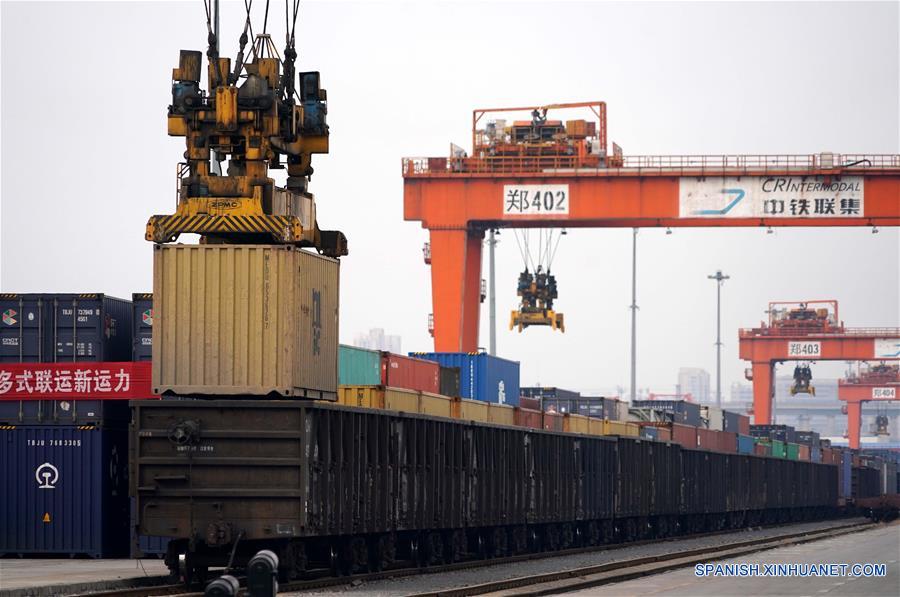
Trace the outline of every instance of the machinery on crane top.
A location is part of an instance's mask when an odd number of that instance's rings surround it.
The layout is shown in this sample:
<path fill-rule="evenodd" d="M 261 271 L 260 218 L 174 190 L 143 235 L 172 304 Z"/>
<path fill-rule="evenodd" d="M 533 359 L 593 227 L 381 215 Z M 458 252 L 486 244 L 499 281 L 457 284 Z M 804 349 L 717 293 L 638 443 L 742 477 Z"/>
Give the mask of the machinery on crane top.
<path fill-rule="evenodd" d="M 791 302 L 770 302 L 768 311 L 769 315 L 769 328 L 782 333 L 794 333 L 798 334 L 809 333 L 838 332 L 843 328 L 843 324 L 838 320 L 838 311 L 837 300 L 823 300 L 821 301 Z"/>
<path fill-rule="evenodd" d="M 317 248 L 320 253 L 334 257 L 347 255 L 346 239 L 341 232 L 320 230 L 316 218 L 315 200 L 306 187 L 313 172 L 311 155 L 329 152 L 329 130 L 326 120 L 326 91 L 320 87 L 319 72 L 295 72 L 295 31 L 298 3 L 294 1 L 293 24 L 286 22 L 286 45 L 282 59 L 268 33 L 256 35 L 246 62 L 244 54 L 249 32 L 253 36 L 249 7 L 234 67 L 230 58 L 219 56 L 217 39 L 211 24 L 211 6 L 205 1 L 208 35 L 207 91 L 201 88 L 201 51 L 182 50 L 172 77 L 172 101 L 168 109 L 168 135 L 186 137 L 185 163 L 179 164 L 176 213 L 172 215 L 153 215 L 147 224 L 146 239 L 158 243 L 174 242 L 181 233 L 202 234 L 203 242 L 280 243 Z M 287 188 L 277 188 L 268 170 L 287 168 Z M 227 168 L 222 172 L 221 164 L 227 159 Z M 218 167 L 211 167 L 211 157 Z"/>
<path fill-rule="evenodd" d="M 592 168 L 621 165 L 622 150 L 618 145 L 613 144 L 613 156 L 607 156 L 606 139 L 606 107 L 604 102 L 583 102 L 519 108 L 478 109 L 473 114 L 473 151 L 476 158 L 483 160 L 493 169 L 502 169 L 511 165 L 510 160 L 516 158 L 516 166 L 553 167 L 556 159 L 561 158 L 574 161 L 579 167 Z M 548 111 L 573 108 L 589 108 L 597 120 L 575 119 L 565 121 L 548 119 Z M 530 111 L 531 120 L 514 120 L 510 123 L 506 119 L 496 118 L 488 120 L 482 129 L 477 127 L 481 119 L 487 113 L 510 113 Z M 467 170 L 464 154 L 457 154 L 454 170 Z"/>

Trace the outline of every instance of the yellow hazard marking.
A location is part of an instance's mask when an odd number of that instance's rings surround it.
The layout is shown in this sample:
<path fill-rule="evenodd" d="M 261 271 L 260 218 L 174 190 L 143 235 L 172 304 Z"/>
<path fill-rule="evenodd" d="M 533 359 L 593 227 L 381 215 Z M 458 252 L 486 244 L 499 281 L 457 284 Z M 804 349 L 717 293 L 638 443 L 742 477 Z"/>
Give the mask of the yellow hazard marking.
<path fill-rule="evenodd" d="M 49 513 L 45 513 L 42 520 L 45 523 L 50 523 L 51 521 L 51 519 Z"/>

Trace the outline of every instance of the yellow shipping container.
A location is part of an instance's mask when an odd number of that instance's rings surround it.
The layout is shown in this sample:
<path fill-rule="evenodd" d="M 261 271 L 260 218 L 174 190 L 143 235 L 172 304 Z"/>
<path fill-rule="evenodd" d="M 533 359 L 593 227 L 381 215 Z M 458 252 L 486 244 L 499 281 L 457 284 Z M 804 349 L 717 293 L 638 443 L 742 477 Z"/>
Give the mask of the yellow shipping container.
<path fill-rule="evenodd" d="M 338 403 L 343 405 L 379 409 L 383 409 L 385 402 L 385 395 L 384 388 L 379 386 L 343 385 L 338 387 Z"/>
<path fill-rule="evenodd" d="M 513 426 L 515 423 L 515 409 L 511 406 L 499 404 L 488 403 L 488 421 L 492 423 Z"/>
<path fill-rule="evenodd" d="M 434 416 L 446 417 L 448 418 L 452 416 L 452 399 L 442 395 L 423 392 L 419 394 L 419 413 Z"/>
<path fill-rule="evenodd" d="M 632 423 L 627 423 L 619 421 L 612 421 L 604 420 L 604 435 L 612 435 L 638 437 L 640 434 L 640 427 Z"/>
<path fill-rule="evenodd" d="M 563 421 L 563 431 L 570 433 L 576 433 L 587 434 L 589 431 L 589 420 L 586 416 L 575 414 L 566 414 Z"/>
<path fill-rule="evenodd" d="M 605 428 L 604 425 L 604 421 L 601 419 L 590 417 L 588 423 L 588 433 L 592 435 L 604 435 Z"/>
<path fill-rule="evenodd" d="M 152 385 L 154 392 L 187 395 L 269 395 L 336 400 L 338 356 L 339 261 L 286 245 L 154 245 L 153 280 L 153 300 Z"/>
<path fill-rule="evenodd" d="M 415 413 L 419 413 L 419 392 L 412 390 L 393 388 L 385 388 L 384 393 L 384 408 L 388 410 L 392 410 L 400 412 Z"/>
<path fill-rule="evenodd" d="M 488 422 L 488 404 L 482 401 L 463 399 L 455 399 L 452 404 L 452 417 L 466 421 Z"/>

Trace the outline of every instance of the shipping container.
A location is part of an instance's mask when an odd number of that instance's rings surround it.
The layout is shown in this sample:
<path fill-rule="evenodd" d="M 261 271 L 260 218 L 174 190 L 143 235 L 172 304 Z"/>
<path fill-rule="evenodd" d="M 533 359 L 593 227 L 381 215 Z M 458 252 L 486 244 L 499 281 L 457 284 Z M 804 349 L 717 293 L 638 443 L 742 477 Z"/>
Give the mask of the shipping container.
<path fill-rule="evenodd" d="M 83 425 L 121 427 L 127 426 L 131 414 L 126 400 L 0 400 L 0 425 L 33 425 L 76 426 Z"/>
<path fill-rule="evenodd" d="M 513 426 L 515 425 L 515 407 L 502 404 L 487 403 L 488 407 L 488 422 L 494 424 Z"/>
<path fill-rule="evenodd" d="M 551 431 L 563 431 L 563 415 L 555 413 L 544 412 L 542 416 L 542 423 L 543 429 Z"/>
<path fill-rule="evenodd" d="M 338 393 L 337 402 L 344 405 L 357 407 L 381 409 L 385 408 L 384 395 L 384 388 L 377 385 L 343 385 L 338 387 Z"/>
<path fill-rule="evenodd" d="M 723 430 L 744 435 L 749 435 L 749 417 L 740 413 L 724 410 L 723 413 Z"/>
<path fill-rule="evenodd" d="M 519 381 L 519 363 L 483 353 L 410 353 L 410 356 L 434 361 L 445 367 L 459 367 L 461 380 L 460 395 L 464 398 L 475 399 L 488 402 L 517 406 L 520 394 Z"/>
<path fill-rule="evenodd" d="M 782 458 L 786 458 L 789 456 L 787 454 L 786 443 L 776 439 L 772 439 L 769 443 L 770 443 L 770 452 L 773 457 Z"/>
<path fill-rule="evenodd" d="M 384 409 L 401 412 L 414 413 L 418 413 L 419 409 L 419 393 L 413 390 L 394 388 L 385 388 L 384 393 Z"/>
<path fill-rule="evenodd" d="M 605 418 L 605 402 L 603 398 L 591 398 L 581 397 L 576 401 L 577 409 L 577 414 L 601 419 Z"/>
<path fill-rule="evenodd" d="M 589 418 L 578 414 L 565 414 L 563 422 L 563 428 L 565 432 L 573 433 L 588 434 L 589 432 Z"/>
<path fill-rule="evenodd" d="M 750 433 L 753 437 L 773 439 L 783 442 L 795 442 L 795 432 L 793 427 L 786 425 L 750 425 Z"/>
<path fill-rule="evenodd" d="M 767 442 L 756 442 L 754 446 L 754 454 L 758 456 L 771 456 L 771 445 Z"/>
<path fill-rule="evenodd" d="M 452 414 L 452 399 L 446 396 L 424 392 L 419 392 L 419 413 L 434 416 L 450 418 Z"/>
<path fill-rule="evenodd" d="M 47 426 L 21 426 L 0 430 L 0 457 L 3 498 L 0 502 L 0 555 L 52 554 L 69 556 L 80 555 L 109 558 L 126 557 L 129 552 L 128 443 L 126 429 Z"/>
<path fill-rule="evenodd" d="M 659 434 L 658 433 L 659 428 L 657 427 L 645 425 L 640 427 L 640 437 L 654 441 L 658 441 Z"/>
<path fill-rule="evenodd" d="M 538 410 L 527 409 L 520 407 L 515 407 L 515 425 L 521 427 L 533 429 L 542 429 L 542 413 Z M 483 405 L 486 409 L 486 403 L 475 401 L 468 401 Z"/>
<path fill-rule="evenodd" d="M 700 406 L 701 418 L 706 421 L 706 427 L 711 430 L 720 431 L 724 431 L 724 417 L 722 409 L 712 406 Z"/>
<path fill-rule="evenodd" d="M 737 439 L 737 447 L 738 453 L 743 454 L 754 454 L 754 450 L 755 442 L 751 436 L 743 435 L 738 434 Z"/>
<path fill-rule="evenodd" d="M 541 411 L 542 407 L 541 400 L 527 397 L 521 395 L 519 401 L 519 406 L 525 409 L 532 410 Z"/>
<path fill-rule="evenodd" d="M 580 393 L 555 387 L 528 386 L 520 388 L 520 395 L 532 398 L 538 399 L 577 400 L 580 398 Z"/>
<path fill-rule="evenodd" d="M 185 395 L 274 395 L 336 400 L 338 349 L 339 261 L 285 245 L 154 245 L 154 308 L 153 385 L 155 393 Z"/>
<path fill-rule="evenodd" d="M 603 420 L 603 435 L 611 435 L 627 437 L 640 437 L 640 426 L 630 423 L 619 421 Z"/>
<path fill-rule="evenodd" d="M 387 387 L 408 389 L 437 394 L 440 390 L 440 368 L 438 364 L 430 360 L 413 358 L 383 351 L 381 363 L 381 384 Z"/>
<path fill-rule="evenodd" d="M 480 422 L 488 422 L 488 403 L 474 400 L 462 399 L 457 399 L 453 401 L 453 417 L 457 419 Z M 540 428 L 540 413 L 537 412 L 538 417 L 537 428 Z"/>
<path fill-rule="evenodd" d="M 796 444 L 798 449 L 797 452 L 797 459 L 803 461 L 810 461 L 810 446 L 805 444 Z"/>
<path fill-rule="evenodd" d="M 810 452 L 809 459 L 811 462 L 822 463 L 821 447 L 817 445 L 813 446 L 810 446 Z"/>
<path fill-rule="evenodd" d="M 719 447 L 719 451 L 727 453 L 737 453 L 737 433 L 723 431 L 718 433 Z"/>
<path fill-rule="evenodd" d="M 795 443 L 787 442 L 785 445 L 785 450 L 786 458 L 793 460 L 799 460 L 799 445 Z"/>
<path fill-rule="evenodd" d="M 716 451 L 719 449 L 719 441 L 718 432 L 716 431 L 703 428 L 697 428 L 696 432 L 697 442 L 696 448 L 703 450 Z"/>
<path fill-rule="evenodd" d="M 338 385 L 353 386 L 371 386 L 382 385 L 382 377 L 381 366 L 382 356 L 380 351 L 371 350 L 345 345 L 338 345 Z"/>
<path fill-rule="evenodd" d="M 460 397 L 460 369 L 457 367 L 448 367 L 440 366 L 439 378 L 440 394 L 456 398 Z"/>
<path fill-rule="evenodd" d="M 152 325 L 153 321 L 152 298 L 152 293 L 133 293 L 132 298 L 132 329 L 133 333 L 132 354 L 132 361 L 150 361 L 152 357 Z"/>
<path fill-rule="evenodd" d="M 542 398 L 541 401 L 543 405 L 543 410 L 549 412 L 554 412 L 562 414 L 575 413 L 577 414 L 578 410 L 578 404 L 575 400 L 565 399 Z"/>
<path fill-rule="evenodd" d="M 698 404 L 689 402 L 682 400 L 637 400 L 632 403 L 632 407 L 639 408 L 650 408 L 673 414 L 673 422 L 698 427 L 701 425 L 700 407 Z"/>
<path fill-rule="evenodd" d="M 697 428 L 689 426 L 672 423 L 640 422 L 636 424 L 640 426 L 653 426 L 661 429 L 665 429 L 668 433 L 668 437 L 666 437 L 666 441 L 671 441 L 689 449 L 696 449 L 697 445 Z"/>
<path fill-rule="evenodd" d="M 819 433 L 812 431 L 795 431 L 794 438 L 795 443 L 804 444 L 809 445 L 807 446 L 819 445 L 820 437 Z"/>
<path fill-rule="evenodd" d="M 132 360 L 132 302 L 101 294 L 7 294 L 0 294 L 0 362 L 7 363 L 42 362 L 94 362 L 98 361 L 119 362 Z"/>

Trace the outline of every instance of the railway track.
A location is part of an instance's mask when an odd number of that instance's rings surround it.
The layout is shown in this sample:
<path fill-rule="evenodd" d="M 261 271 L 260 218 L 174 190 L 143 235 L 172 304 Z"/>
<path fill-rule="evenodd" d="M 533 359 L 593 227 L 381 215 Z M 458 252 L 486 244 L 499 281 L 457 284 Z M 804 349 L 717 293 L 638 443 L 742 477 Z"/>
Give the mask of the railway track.
<path fill-rule="evenodd" d="M 861 531 L 875 525 L 869 522 L 857 522 L 849 524 L 729 543 L 724 545 L 700 548 L 614 562 L 544 574 L 514 578 L 457 588 L 417 594 L 417 597 L 431 596 L 454 597 L 495 593 L 522 595 L 542 595 L 563 592 L 654 574 L 708 560 L 712 557 L 724 558 Z M 556 557 L 660 543 L 659 539 L 608 545 L 583 547 L 557 551 L 522 554 L 500 558 L 469 560 L 424 568 L 410 567 L 336 577 L 325 574 L 321 577 L 288 582 L 280 585 L 280 593 L 307 592 L 351 586 L 383 580 L 426 574 L 432 575 L 488 566 L 493 566 Z M 159 585 L 75 593 L 92 597 L 152 597 L 159 596 L 202 597 L 203 592 L 185 592 L 184 584 L 161 584 Z M 729 530 L 668 539 L 664 541 L 677 545 L 679 540 L 717 536 L 736 532 Z"/>

